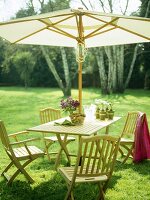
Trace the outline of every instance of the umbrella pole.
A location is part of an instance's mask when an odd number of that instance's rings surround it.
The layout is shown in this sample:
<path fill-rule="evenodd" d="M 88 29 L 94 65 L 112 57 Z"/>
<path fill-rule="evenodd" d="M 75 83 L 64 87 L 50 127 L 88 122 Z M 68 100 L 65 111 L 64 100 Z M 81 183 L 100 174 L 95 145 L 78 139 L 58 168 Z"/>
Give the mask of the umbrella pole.
<path fill-rule="evenodd" d="M 82 113 L 82 62 L 79 61 L 78 64 L 78 88 L 79 96 L 78 94 L 79 98 L 79 103 L 80 101 L 79 109 L 79 113 Z"/>

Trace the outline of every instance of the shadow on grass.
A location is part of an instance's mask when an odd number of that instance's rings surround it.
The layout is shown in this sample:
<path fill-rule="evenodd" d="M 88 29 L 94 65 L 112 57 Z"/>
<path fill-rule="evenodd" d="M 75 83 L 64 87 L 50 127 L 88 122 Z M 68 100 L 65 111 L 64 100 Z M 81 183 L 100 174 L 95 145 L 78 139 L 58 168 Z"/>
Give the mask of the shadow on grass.
<path fill-rule="evenodd" d="M 57 175 L 56 175 L 49 180 L 49 181 L 41 183 L 36 183 L 31 185 L 28 183 L 24 181 L 14 181 L 12 185 L 11 186 L 7 186 L 5 181 L 0 182 L 0 199 L 4 200 L 12 200 L 10 199 L 17 200 L 60 200 L 64 199 L 65 193 L 65 191 L 67 191 L 65 184 L 66 183 L 62 184 L 61 181 L 60 177 Z"/>
<path fill-rule="evenodd" d="M 50 180 L 39 184 L 35 183 L 36 187 L 33 183 L 33 185 L 28 184 L 27 182 L 19 181 L 18 180 L 13 182 L 12 186 L 7 186 L 5 181 L 0 182 L 0 199 L 4 200 L 11 200 L 9 199 L 18 200 L 62 200 L 64 199 L 67 192 L 67 188 L 65 182 L 59 174 L 55 174 Z M 91 184 L 85 183 L 87 184 L 81 183 L 83 184 L 77 185 L 74 189 L 74 193 L 75 199 L 85 200 L 86 199 L 91 200 L 95 199 L 98 194 L 98 188 L 96 184 Z M 113 178 L 110 183 L 108 188 L 113 188 L 113 187 L 117 181 L 118 177 L 117 176 L 113 176 Z"/>
<path fill-rule="evenodd" d="M 55 170 L 55 163 L 56 157 L 54 156 L 53 158 L 52 156 L 50 162 L 47 158 L 47 156 L 43 157 L 45 158 L 38 159 L 37 163 L 35 162 L 34 162 L 30 165 L 30 169 L 33 170 L 41 170 L 45 171 L 50 170 Z M 68 165 L 67 161 L 65 156 L 63 154 L 63 157 L 62 155 L 59 163 L 61 163 L 61 165 L 66 166 Z"/>
<path fill-rule="evenodd" d="M 47 181 L 46 180 L 38 182 L 33 183 L 35 184 L 30 184 L 25 181 L 15 180 L 12 184 L 11 186 L 7 186 L 5 181 L 4 180 L 0 182 L 0 199 L 3 200 L 12 200 L 10 199 L 17 200 L 62 200 L 64 199 L 67 192 L 67 188 L 66 183 L 62 177 L 59 173 L 53 172 L 55 173 L 51 173 L 51 174 Z M 96 199 L 97 196 L 99 191 L 98 192 L 98 187 L 96 183 L 93 184 L 84 183 L 77 185 L 74 189 L 74 193 L 75 199 L 86 200 L 86 199 L 91 200 Z M 115 187 L 116 182 L 122 177 L 118 176 L 113 176 L 109 184 L 108 189 L 111 188 L 111 189 Z M 50 172 L 50 171 L 47 166 L 47 162 L 43 163 L 42 168 L 44 168 Z M 53 167 L 52 166 L 51 164 L 49 168 Z"/>
<path fill-rule="evenodd" d="M 38 165 L 32 164 L 30 168 L 31 176 L 35 179 L 35 183 L 31 185 L 25 181 L 21 181 L 21 177 L 18 176 L 18 179 L 14 181 L 11 186 L 7 186 L 3 178 L 0 184 L 0 200 L 12 200 L 10 199 L 17 200 L 63 200 L 67 192 L 66 184 L 64 180 L 61 175 L 54 170 L 54 163 L 55 159 L 53 159 L 49 162 L 46 158 L 39 160 Z M 121 162 L 117 162 L 115 167 L 114 172 L 108 186 L 108 190 L 114 190 L 118 181 L 125 177 L 123 176 L 129 172 L 132 173 L 137 172 L 143 176 L 149 175 L 149 168 L 150 160 L 146 160 L 138 164 L 132 163 L 132 160 L 128 160 L 126 164 L 122 164 Z M 98 188 L 96 184 L 83 184 L 76 185 L 74 191 L 75 199 L 86 200 L 91 200 L 96 199 L 98 192 Z M 66 166 L 65 158 L 62 158 L 61 163 Z M 128 176 L 124 178 L 128 180 Z"/>
<path fill-rule="evenodd" d="M 145 160 L 141 162 L 137 163 L 133 163 L 130 159 L 130 161 L 128 161 L 124 164 L 123 164 L 119 161 L 117 161 L 117 163 L 115 167 L 115 170 L 113 170 L 117 172 L 118 171 L 122 172 L 121 171 L 127 170 L 129 169 L 135 171 L 133 172 L 137 172 L 142 175 L 146 175 L 144 176 L 149 175 L 150 177 L 150 173 L 148 169 L 149 169 L 150 164 L 150 160 Z"/>

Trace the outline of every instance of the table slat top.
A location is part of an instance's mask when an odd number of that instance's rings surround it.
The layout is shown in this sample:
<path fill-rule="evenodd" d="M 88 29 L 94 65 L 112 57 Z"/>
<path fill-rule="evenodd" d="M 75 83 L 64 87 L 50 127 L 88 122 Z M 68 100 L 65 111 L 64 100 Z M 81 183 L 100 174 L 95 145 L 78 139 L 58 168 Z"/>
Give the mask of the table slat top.
<path fill-rule="evenodd" d="M 62 122 L 67 118 L 61 118 L 61 119 L 50 122 L 33 127 L 28 129 L 30 131 L 42 132 L 49 133 L 54 133 L 67 134 L 76 135 L 87 136 L 91 135 L 104 128 L 119 120 L 122 117 L 114 117 L 113 120 L 109 120 L 101 121 L 97 119 L 90 121 L 84 121 L 83 125 L 68 126 L 62 125 L 55 125 L 55 122 L 61 123 Z"/>

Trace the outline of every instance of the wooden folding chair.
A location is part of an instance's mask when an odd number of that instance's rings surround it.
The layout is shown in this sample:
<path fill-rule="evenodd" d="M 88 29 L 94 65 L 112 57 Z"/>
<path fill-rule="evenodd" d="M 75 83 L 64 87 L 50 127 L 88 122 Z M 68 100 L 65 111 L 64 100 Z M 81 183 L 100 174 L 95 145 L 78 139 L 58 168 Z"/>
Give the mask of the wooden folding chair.
<path fill-rule="evenodd" d="M 124 158 L 122 162 L 123 163 L 125 163 L 129 157 L 133 158 L 134 141 L 134 134 L 136 130 L 137 124 L 139 117 L 139 112 L 128 112 L 128 114 L 126 120 L 121 136 L 120 144 L 119 149 L 119 151 Z"/>
<path fill-rule="evenodd" d="M 41 110 L 40 111 L 40 116 L 41 124 L 49 122 L 61 118 L 61 114 L 60 110 L 56 109 L 54 109 L 49 107 Z M 50 154 L 59 154 L 58 156 L 58 160 L 59 160 L 60 155 L 62 151 L 62 147 L 59 152 L 49 152 L 49 149 L 52 144 L 58 141 L 58 139 L 57 135 L 55 136 L 46 136 L 48 135 L 47 133 L 43 133 L 44 140 L 45 146 L 45 153 L 47 154 L 49 161 L 50 159 Z M 72 141 L 75 141 L 75 138 L 70 136 L 67 137 L 67 133 L 65 136 L 61 136 L 61 140 L 65 142 L 66 144 L 66 145 Z"/>
<path fill-rule="evenodd" d="M 94 182 L 98 184 L 99 190 L 98 199 L 99 199 L 103 200 L 104 198 L 108 183 L 112 175 L 114 166 L 116 159 L 117 154 L 119 145 L 119 138 L 112 137 L 107 135 L 101 136 L 95 135 L 97 136 L 87 137 L 82 137 L 80 141 L 77 159 L 75 167 L 63 167 L 58 169 L 60 173 L 64 178 L 67 184 L 68 190 L 67 194 L 66 195 L 65 200 L 70 200 L 68 199 L 74 200 L 73 189 L 75 185 L 75 183 L 80 183 L 87 182 L 92 183 Z"/>
<path fill-rule="evenodd" d="M 35 182 L 34 181 L 29 175 L 26 171 L 25 168 L 31 162 L 39 157 L 44 156 L 44 152 L 35 146 L 27 146 L 27 143 L 33 141 L 40 139 L 38 138 L 34 138 L 21 141 L 19 141 L 17 136 L 21 134 L 28 134 L 28 132 L 26 131 L 19 132 L 14 134 L 7 134 L 3 121 L 0 120 L 0 135 L 3 146 L 7 154 L 11 161 L 9 165 L 5 168 L 1 175 L 5 177 L 7 180 L 8 181 L 7 184 L 11 184 L 18 174 L 20 173 L 24 174 L 25 178 L 31 183 Z M 14 175 L 10 176 L 7 174 L 8 170 L 13 166 L 14 166 L 18 169 L 12 174 Z M 10 142 L 9 138 L 11 137 L 15 139 L 15 142 Z M 16 145 L 19 146 L 16 148 L 12 148 Z"/>

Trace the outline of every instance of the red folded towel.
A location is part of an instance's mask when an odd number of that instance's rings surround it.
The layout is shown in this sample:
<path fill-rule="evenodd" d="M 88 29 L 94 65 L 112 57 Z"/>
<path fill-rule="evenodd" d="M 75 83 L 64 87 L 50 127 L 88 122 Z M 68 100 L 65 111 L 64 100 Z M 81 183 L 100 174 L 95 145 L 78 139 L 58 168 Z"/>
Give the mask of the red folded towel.
<path fill-rule="evenodd" d="M 135 143 L 135 146 L 133 154 L 133 161 L 136 162 L 136 163 L 141 161 L 145 159 L 150 159 L 150 135 L 149 131 L 148 126 L 146 115 L 145 113 L 139 113 L 139 119 L 137 125 L 137 127 L 135 131 L 135 135 L 134 139 Z"/>

